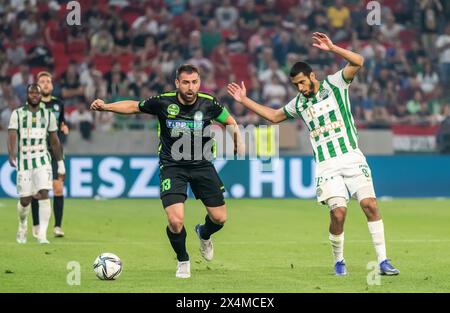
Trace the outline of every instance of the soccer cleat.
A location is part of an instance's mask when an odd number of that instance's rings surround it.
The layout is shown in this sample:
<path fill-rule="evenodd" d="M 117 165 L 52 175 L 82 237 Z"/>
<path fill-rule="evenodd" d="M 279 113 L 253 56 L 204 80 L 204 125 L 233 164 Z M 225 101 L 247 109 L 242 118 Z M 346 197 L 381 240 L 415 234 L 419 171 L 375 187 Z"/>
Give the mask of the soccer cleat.
<path fill-rule="evenodd" d="M 201 254 L 205 260 L 210 261 L 213 259 L 214 252 L 212 240 L 211 239 L 205 240 L 201 238 L 200 233 L 200 224 L 197 224 L 195 227 L 195 231 L 197 234 L 200 241 L 200 250 Z"/>
<path fill-rule="evenodd" d="M 380 274 L 383 275 L 397 275 L 401 272 L 395 268 L 389 261 L 389 259 L 386 259 L 380 263 Z"/>
<path fill-rule="evenodd" d="M 191 274 L 190 273 L 190 261 L 188 260 L 189 261 L 184 261 L 182 262 L 178 261 L 176 275 L 177 278 L 190 278 Z"/>
<path fill-rule="evenodd" d="M 33 225 L 32 228 L 32 234 L 34 238 L 38 239 L 39 227 L 39 225 Z"/>
<path fill-rule="evenodd" d="M 344 260 L 341 261 L 337 262 L 336 262 L 334 266 L 335 275 L 338 276 L 346 276 L 347 274 L 346 265 Z"/>
<path fill-rule="evenodd" d="M 39 244 L 49 244 L 50 243 L 47 239 L 43 238 L 45 239 L 38 239 Z"/>
<path fill-rule="evenodd" d="M 64 232 L 61 227 L 55 227 L 53 232 L 55 237 L 64 237 Z"/>

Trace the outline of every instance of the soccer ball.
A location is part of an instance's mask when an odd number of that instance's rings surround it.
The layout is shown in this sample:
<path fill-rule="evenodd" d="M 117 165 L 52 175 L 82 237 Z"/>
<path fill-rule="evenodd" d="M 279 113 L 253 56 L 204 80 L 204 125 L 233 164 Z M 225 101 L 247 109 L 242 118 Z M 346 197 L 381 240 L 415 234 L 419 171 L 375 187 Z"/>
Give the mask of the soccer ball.
<path fill-rule="evenodd" d="M 103 253 L 94 260 L 93 269 L 97 277 L 102 280 L 112 280 L 117 279 L 120 275 L 122 271 L 122 263 L 119 257 L 112 253 Z"/>

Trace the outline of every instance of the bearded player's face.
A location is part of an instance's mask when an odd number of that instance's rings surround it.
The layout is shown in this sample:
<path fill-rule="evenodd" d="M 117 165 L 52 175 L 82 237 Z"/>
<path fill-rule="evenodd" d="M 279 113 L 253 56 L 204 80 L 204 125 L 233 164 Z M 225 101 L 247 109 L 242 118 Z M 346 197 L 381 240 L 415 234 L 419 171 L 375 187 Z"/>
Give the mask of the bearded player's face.
<path fill-rule="evenodd" d="M 199 90 L 201 81 L 198 73 L 193 72 L 193 73 L 182 72 L 179 76 L 175 83 L 181 98 L 188 103 L 193 103 L 197 97 L 197 93 Z"/>
<path fill-rule="evenodd" d="M 292 84 L 295 86 L 302 95 L 308 98 L 314 96 L 314 84 L 311 79 L 313 74 L 309 74 L 311 75 L 309 77 L 304 75 L 303 73 L 299 73 L 299 74 L 292 78 L 291 79 Z"/>
<path fill-rule="evenodd" d="M 51 78 L 47 76 L 41 76 L 37 82 L 39 86 L 40 86 L 42 91 L 42 95 L 45 97 L 49 96 L 53 91 L 53 86 Z"/>

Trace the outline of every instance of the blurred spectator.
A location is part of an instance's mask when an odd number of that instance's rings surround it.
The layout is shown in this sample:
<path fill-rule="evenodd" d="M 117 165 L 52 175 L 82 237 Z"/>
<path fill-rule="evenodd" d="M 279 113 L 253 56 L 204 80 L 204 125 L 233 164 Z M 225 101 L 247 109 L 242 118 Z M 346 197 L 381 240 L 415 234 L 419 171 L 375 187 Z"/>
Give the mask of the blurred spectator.
<path fill-rule="evenodd" d="M 217 20 L 219 28 L 222 29 L 229 29 L 234 28 L 238 25 L 237 24 L 239 17 L 239 13 L 236 7 L 232 6 L 231 4 L 231 0 L 223 0 L 222 5 L 218 7 L 215 11 L 215 16 Z"/>
<path fill-rule="evenodd" d="M 212 2 L 210 1 L 204 1 L 201 5 L 201 6 L 196 15 L 197 15 L 201 24 L 201 26 L 205 26 L 211 21 L 216 21 L 210 17 L 214 16 L 215 9 Z"/>
<path fill-rule="evenodd" d="M 91 50 L 91 54 L 96 55 L 96 54 L 101 55 L 109 56 L 111 54 L 114 47 L 114 39 L 110 32 L 105 28 L 103 28 L 93 34 L 90 40 Z"/>
<path fill-rule="evenodd" d="M 222 37 L 220 31 L 218 30 L 217 23 L 214 19 L 212 19 L 208 21 L 206 25 L 201 32 L 201 47 L 203 50 L 206 57 L 209 57 L 212 52 L 217 45 L 222 41 Z"/>
<path fill-rule="evenodd" d="M 277 1 L 273 0 L 266 0 L 265 4 L 262 11 L 259 16 L 260 22 L 262 26 L 273 28 L 281 22 L 282 16 L 278 14 L 275 3 Z"/>
<path fill-rule="evenodd" d="M 9 98 L 5 98 L 5 99 L 7 106 L 1 111 L 0 118 L 0 129 L 3 130 L 7 130 L 12 112 L 17 108 L 19 107 L 18 99 L 15 97 L 11 97 Z"/>
<path fill-rule="evenodd" d="M 432 57 L 435 57 L 436 48 L 435 44 L 437 36 L 439 17 L 443 10 L 440 0 L 420 0 L 421 18 L 421 23 L 422 39 L 423 45 L 429 49 Z"/>
<path fill-rule="evenodd" d="M 105 112 L 95 111 L 95 122 L 96 130 L 103 132 L 108 132 L 112 130 L 113 128 L 114 123 L 115 119 L 115 114 L 112 112 Z"/>
<path fill-rule="evenodd" d="M 132 53 L 131 45 L 131 41 L 129 37 L 128 37 L 123 29 L 119 28 L 114 34 L 114 53 L 117 55 L 127 53 Z"/>
<path fill-rule="evenodd" d="M 270 82 L 265 84 L 263 90 L 263 97 L 266 104 L 273 108 L 278 108 L 285 104 L 287 93 L 286 89 L 284 85 L 280 80 L 278 75 L 274 74 L 271 78 Z"/>
<path fill-rule="evenodd" d="M 423 101 L 423 96 L 421 91 L 419 90 L 417 90 L 414 94 L 414 98 L 408 101 L 407 104 L 407 109 L 410 115 L 411 114 L 413 115 L 420 111 Z"/>
<path fill-rule="evenodd" d="M 335 5 L 330 6 L 327 11 L 327 16 L 330 24 L 335 30 L 343 28 L 348 21 L 350 17 L 350 13 L 349 9 L 345 6 L 343 0 L 338 0 L 334 1 Z"/>
<path fill-rule="evenodd" d="M 273 76 L 277 77 L 279 82 L 285 84 L 289 81 L 285 73 L 280 69 L 277 61 L 276 60 L 272 60 L 269 64 L 269 68 L 263 71 L 259 74 L 258 79 L 264 84 L 274 83 L 273 82 Z"/>
<path fill-rule="evenodd" d="M 43 38 L 37 38 L 35 45 L 30 48 L 27 55 L 29 67 L 44 67 L 52 69 L 54 64 L 54 60 L 51 52 L 49 48 L 45 44 Z"/>
<path fill-rule="evenodd" d="M 61 89 L 61 95 L 64 100 L 64 103 L 66 107 L 72 106 L 84 101 L 84 86 L 81 85 L 75 62 L 71 62 L 62 80 Z"/>
<path fill-rule="evenodd" d="M 27 17 L 27 18 L 20 23 L 20 31 L 26 41 L 31 41 L 35 40 L 38 35 L 39 29 L 39 24 L 37 18 L 37 16 L 35 12 L 28 12 Z"/>
<path fill-rule="evenodd" d="M 389 42 L 393 43 L 400 38 L 398 38 L 400 32 L 405 28 L 395 22 L 395 16 L 391 13 L 392 14 L 388 14 L 385 18 L 385 22 L 380 26 L 380 31 L 385 39 Z"/>
<path fill-rule="evenodd" d="M 91 78 L 92 78 L 91 82 L 85 86 L 84 92 L 84 96 L 86 100 L 87 103 L 90 103 L 96 99 L 105 99 L 107 96 L 107 85 L 102 76 L 101 72 L 97 70 L 93 70 L 91 74 Z"/>
<path fill-rule="evenodd" d="M 19 68 L 19 72 L 13 75 L 11 81 L 11 85 L 13 89 L 15 94 L 19 97 L 21 103 L 24 103 L 26 100 L 26 87 L 30 84 L 34 82 L 34 80 L 29 67 L 27 64 L 21 64 Z"/>
<path fill-rule="evenodd" d="M 423 92 L 426 94 L 433 92 L 439 82 L 439 78 L 437 73 L 433 70 L 431 62 L 429 62 L 429 61 L 425 63 L 423 72 L 419 72 L 416 77 L 418 81 Z"/>
<path fill-rule="evenodd" d="M 92 134 L 93 122 L 94 122 L 92 114 L 89 110 L 87 110 L 86 104 L 82 102 L 78 102 L 76 105 L 77 109 L 71 113 L 68 120 L 71 126 L 71 129 L 75 129 L 80 131 L 81 136 L 84 140 L 91 141 L 92 136 L 90 135 Z"/>
<path fill-rule="evenodd" d="M 10 45 L 7 49 L 6 52 L 8 60 L 14 66 L 19 66 L 26 58 L 26 52 L 23 46 L 17 44 L 17 40 L 12 39 L 14 40 L 11 40 Z"/>
<path fill-rule="evenodd" d="M 153 35 L 154 36 L 158 35 L 159 29 L 158 21 L 156 17 L 156 15 L 152 7 L 147 7 L 145 11 L 145 15 L 139 17 L 133 22 L 132 26 L 131 26 L 133 30 L 143 30 L 145 34 Z"/>
<path fill-rule="evenodd" d="M 438 36 L 436 43 L 436 47 L 438 52 L 439 60 L 439 66 L 442 84 L 443 83 L 445 87 L 450 87 L 450 23 L 448 23 L 445 28 L 445 33 Z"/>
<path fill-rule="evenodd" d="M 251 35 L 257 32 L 259 28 L 260 23 L 259 21 L 257 12 L 255 10 L 255 0 L 245 0 L 244 6 L 240 13 L 239 26 L 240 32 L 243 38 L 243 40 L 247 42 Z"/>

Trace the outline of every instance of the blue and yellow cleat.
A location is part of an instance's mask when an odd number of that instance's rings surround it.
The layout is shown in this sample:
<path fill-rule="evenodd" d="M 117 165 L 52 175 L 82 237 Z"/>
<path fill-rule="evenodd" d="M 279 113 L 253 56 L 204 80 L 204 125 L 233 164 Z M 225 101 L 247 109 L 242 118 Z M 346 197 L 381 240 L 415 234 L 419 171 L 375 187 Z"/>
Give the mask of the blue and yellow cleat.
<path fill-rule="evenodd" d="M 389 259 L 387 259 L 380 263 L 380 274 L 383 275 L 397 275 L 401 272 L 395 268 L 389 261 Z"/>
<path fill-rule="evenodd" d="M 346 276 L 347 274 L 346 265 L 344 260 L 341 261 L 337 262 L 336 262 L 334 266 L 334 269 L 336 276 Z"/>

